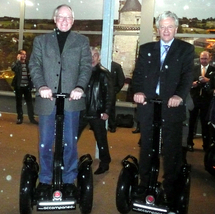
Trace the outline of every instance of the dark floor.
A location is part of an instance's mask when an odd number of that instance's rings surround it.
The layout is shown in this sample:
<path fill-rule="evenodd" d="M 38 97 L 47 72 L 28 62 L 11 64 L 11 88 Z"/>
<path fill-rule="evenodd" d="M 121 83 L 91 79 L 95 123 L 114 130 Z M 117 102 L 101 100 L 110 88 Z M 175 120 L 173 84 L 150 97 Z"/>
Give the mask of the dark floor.
<path fill-rule="evenodd" d="M 19 183 L 22 164 L 22 160 L 25 154 L 28 153 L 38 156 L 38 129 L 36 125 L 30 124 L 28 118 L 24 116 L 24 123 L 20 125 L 16 125 L 16 114 L 13 113 L 14 111 L 15 102 L 14 97 L 7 97 L 7 98 L 0 96 L 0 170 L 1 174 L 0 179 L 0 197 L 1 209 L 0 214 L 19 214 Z M 121 160 L 129 154 L 138 157 L 139 151 L 139 147 L 137 143 L 139 139 L 139 134 L 132 134 L 132 128 L 118 128 L 116 133 L 108 133 L 109 146 L 112 159 L 110 166 L 110 170 L 104 174 L 94 176 L 94 197 L 92 214 L 116 214 L 118 213 L 115 202 L 115 193 L 117 181 L 121 167 Z M 202 149 L 202 142 L 201 138 L 195 138 L 195 151 L 187 153 L 187 160 L 192 166 L 191 179 L 191 186 L 189 210 L 189 214 L 215 214 L 215 177 L 211 176 L 208 172 L 204 170 L 204 152 Z M 95 159 L 95 140 L 92 132 L 87 127 L 83 133 L 78 144 L 79 157 L 80 156 L 86 153 L 90 153 L 94 160 L 92 167 L 94 172 L 98 166 L 98 159 Z M 58 214 L 72 213 L 77 214 L 81 212 L 77 206 L 77 210 L 69 211 L 53 212 Z M 34 210 L 32 214 L 39 213 L 43 214 L 52 212 L 37 212 Z M 160 178 L 162 174 L 162 170 L 160 171 Z M 132 211 L 129 213 L 137 213 Z"/>

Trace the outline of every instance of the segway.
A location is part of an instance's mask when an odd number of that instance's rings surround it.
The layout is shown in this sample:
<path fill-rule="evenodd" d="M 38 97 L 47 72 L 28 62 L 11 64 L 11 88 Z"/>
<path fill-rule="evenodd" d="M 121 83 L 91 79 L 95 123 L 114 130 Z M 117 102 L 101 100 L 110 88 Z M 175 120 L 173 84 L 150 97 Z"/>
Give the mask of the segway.
<path fill-rule="evenodd" d="M 215 176 L 215 143 L 212 143 L 209 147 L 205 152 L 204 161 L 205 170 L 209 172 L 212 176 Z"/>
<path fill-rule="evenodd" d="M 56 125 L 55 142 L 55 146 L 53 166 L 53 181 L 51 187 L 50 194 L 48 195 L 48 199 L 41 199 L 37 197 L 36 190 L 36 185 L 38 177 L 39 170 L 39 166 L 35 156 L 28 154 L 26 154 L 23 160 L 23 167 L 22 167 L 20 183 L 19 202 L 20 214 L 31 214 L 34 206 L 36 206 L 38 211 L 53 211 L 72 210 L 76 209 L 76 204 L 78 204 L 82 214 L 88 214 L 92 211 L 93 195 L 93 178 L 91 165 L 92 161 L 90 154 L 83 155 L 79 160 L 78 168 L 77 185 L 77 191 L 69 196 L 64 196 L 62 177 L 63 165 L 63 153 L 64 149 L 63 140 L 63 132 L 64 110 L 64 102 L 65 98 L 69 98 L 69 94 L 65 93 L 60 94 L 55 94 L 52 96 L 56 98 L 56 120 L 55 118 Z"/>
<path fill-rule="evenodd" d="M 170 207 L 164 200 L 164 192 L 158 179 L 160 164 L 160 156 L 162 148 L 162 120 L 161 116 L 162 104 L 163 102 L 159 99 L 148 100 L 148 102 L 154 103 L 153 134 L 153 140 L 152 159 L 150 177 L 148 186 L 144 193 L 138 196 L 133 194 L 138 184 L 139 178 L 138 170 L 139 170 L 138 162 L 136 158 L 130 155 L 129 155 L 122 160 L 123 167 L 120 173 L 117 184 L 116 193 L 116 203 L 117 209 L 120 213 L 125 214 L 132 210 L 137 212 L 151 214 L 158 214 L 171 213 L 173 209 L 175 211 L 172 213 L 184 214 L 188 213 L 189 198 L 190 188 L 190 166 L 186 163 L 183 164 L 177 183 L 177 187 L 175 189 L 174 207 Z"/>
<path fill-rule="evenodd" d="M 204 162 L 205 170 L 209 172 L 211 175 L 215 176 L 215 136 L 214 132 L 212 137 L 211 135 L 211 142 L 209 148 L 205 151 Z M 210 123 L 210 126 L 213 126 L 215 123 L 215 93 L 211 101 L 209 108 L 209 117 L 208 119 Z M 214 130 L 214 127 L 213 128 Z"/>

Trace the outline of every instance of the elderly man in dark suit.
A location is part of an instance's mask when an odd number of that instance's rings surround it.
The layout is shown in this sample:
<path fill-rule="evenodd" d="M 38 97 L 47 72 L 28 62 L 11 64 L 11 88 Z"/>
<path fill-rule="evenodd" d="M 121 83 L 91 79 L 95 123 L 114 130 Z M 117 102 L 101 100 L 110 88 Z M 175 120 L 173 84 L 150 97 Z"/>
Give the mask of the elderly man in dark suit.
<path fill-rule="evenodd" d="M 193 72 L 193 81 L 190 93 L 194 103 L 194 109 L 191 111 L 189 111 L 189 130 L 188 137 L 187 141 L 188 151 L 194 151 L 193 147 L 194 145 L 193 141 L 193 137 L 198 117 L 199 116 L 200 116 L 201 128 L 202 132 L 203 148 L 206 151 L 210 144 L 210 126 L 208 125 L 207 116 L 209 108 L 210 103 L 213 97 L 213 90 L 211 89 L 210 88 L 209 84 L 211 75 L 215 72 L 215 67 L 211 66 L 209 63 L 211 59 L 210 54 L 208 51 L 204 51 L 202 52 L 201 52 L 199 60 L 200 60 L 200 65 L 195 66 Z"/>
<path fill-rule="evenodd" d="M 89 81 L 91 74 L 91 65 L 92 59 L 88 39 L 84 36 L 71 31 L 71 28 L 74 22 L 74 13 L 71 7 L 67 5 L 59 5 L 54 12 L 54 21 L 57 27 L 54 32 L 36 37 L 33 44 L 33 49 L 29 63 L 30 73 L 33 82 L 37 90 L 37 94 L 35 104 L 35 111 L 39 116 L 39 126 L 40 136 L 39 149 L 40 169 L 39 180 L 40 182 L 37 188 L 38 197 L 45 198 L 52 182 L 53 154 L 52 150 L 55 134 L 55 116 L 56 110 L 55 103 L 55 99 L 52 97 L 53 93 L 70 93 L 70 98 L 65 100 L 64 121 L 64 163 L 63 178 L 62 176 L 65 191 L 69 194 L 74 187 L 74 181 L 77 176 L 77 163 L 78 159 L 77 148 L 77 137 L 79 122 L 79 115 L 81 110 L 85 109 L 85 101 L 83 97 L 84 91 Z"/>
<path fill-rule="evenodd" d="M 141 143 L 139 163 L 140 183 L 134 193 L 138 195 L 143 193 L 148 185 L 150 172 L 152 148 L 152 132 L 153 110 L 153 103 L 146 102 L 146 98 L 151 99 L 159 96 L 163 101 L 162 110 L 162 130 L 163 148 L 162 152 L 163 156 L 164 172 L 163 189 L 164 187 L 164 198 L 167 203 L 173 203 L 174 189 L 175 183 L 178 177 L 182 164 L 182 136 L 183 122 L 186 117 L 186 110 L 185 101 L 190 89 L 192 82 L 192 73 L 194 57 L 194 46 L 181 40 L 174 38 L 178 28 L 179 22 L 178 18 L 174 13 L 167 11 L 162 14 L 160 14 L 156 20 L 156 25 L 161 39 L 157 42 L 151 42 L 140 46 L 138 59 L 137 60 L 133 76 L 133 80 L 134 100 L 137 104 L 137 112 L 140 123 L 141 137 Z"/>

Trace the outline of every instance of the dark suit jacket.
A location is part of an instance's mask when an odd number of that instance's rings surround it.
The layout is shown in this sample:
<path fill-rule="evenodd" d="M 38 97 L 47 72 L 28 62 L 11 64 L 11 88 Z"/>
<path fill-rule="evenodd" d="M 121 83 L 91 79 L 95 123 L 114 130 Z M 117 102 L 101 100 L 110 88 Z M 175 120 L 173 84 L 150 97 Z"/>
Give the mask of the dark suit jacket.
<path fill-rule="evenodd" d="M 111 74 L 114 90 L 115 94 L 119 93 L 124 84 L 125 80 L 125 78 L 122 68 L 120 64 L 113 61 L 112 60 L 111 67 Z"/>
<path fill-rule="evenodd" d="M 200 83 L 197 87 L 193 88 L 191 88 L 190 92 L 193 99 L 195 105 L 199 102 L 204 102 L 205 104 L 210 102 L 213 96 L 213 90 L 210 89 L 209 83 Z M 193 81 L 198 81 L 199 77 L 200 75 L 201 77 L 201 65 L 197 65 L 199 66 L 195 66 L 193 70 Z M 209 65 L 206 73 L 205 76 L 206 77 L 210 79 L 211 79 L 212 74 L 215 73 L 215 67 Z M 201 90 L 201 94 L 200 92 Z"/>
<path fill-rule="evenodd" d="M 188 43 L 178 39 L 174 39 L 168 52 L 163 64 L 162 68 L 160 70 L 160 41 L 148 43 L 140 46 L 139 55 L 136 64 L 132 80 L 134 93 L 142 92 L 150 99 L 156 97 L 156 89 L 159 77 L 160 77 L 160 98 L 167 103 L 170 98 L 174 95 L 178 95 L 180 97 L 185 101 L 190 89 L 192 82 L 192 72 L 194 61 L 194 46 Z M 180 122 L 186 119 L 186 105 L 181 105 L 178 107 L 173 108 L 168 108 L 166 104 L 162 108 L 162 117 L 164 121 L 175 122 Z M 146 122 L 152 118 L 153 114 L 153 108 L 152 104 L 143 105 L 139 103 L 137 109 L 138 117 L 142 122 Z"/>

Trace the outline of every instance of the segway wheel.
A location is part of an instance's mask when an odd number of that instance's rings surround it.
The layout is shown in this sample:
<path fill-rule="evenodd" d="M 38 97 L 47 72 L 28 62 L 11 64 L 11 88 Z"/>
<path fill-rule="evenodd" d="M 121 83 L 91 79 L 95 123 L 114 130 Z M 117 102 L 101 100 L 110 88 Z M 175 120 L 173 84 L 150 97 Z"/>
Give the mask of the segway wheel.
<path fill-rule="evenodd" d="M 190 177 L 191 167 L 189 164 L 184 164 L 182 167 L 181 173 L 178 180 L 178 185 L 176 196 L 177 194 L 176 206 L 176 210 L 181 214 L 188 214 L 189 201 L 190 191 L 190 185 L 191 181 Z"/>
<path fill-rule="evenodd" d="M 93 175 L 91 166 L 92 162 L 92 159 L 90 155 L 88 154 L 83 156 L 80 159 L 79 169 L 78 178 L 79 199 L 79 207 L 82 214 L 87 214 L 91 213 L 93 202 Z"/>
<path fill-rule="evenodd" d="M 117 209 L 121 214 L 125 214 L 129 212 L 131 209 L 131 191 L 132 187 L 130 179 L 128 179 L 129 177 L 126 178 L 124 175 L 126 174 L 123 172 L 122 172 L 119 177 L 117 184 L 116 195 L 116 203 Z"/>
<path fill-rule="evenodd" d="M 211 144 L 211 145 L 205 153 L 204 162 L 206 172 L 207 171 L 213 176 L 215 176 L 215 144 Z"/>
<path fill-rule="evenodd" d="M 137 165 L 136 161 L 137 162 L 136 158 L 135 158 L 131 156 L 127 156 L 122 162 L 123 166 L 124 166 L 120 173 L 117 184 L 116 193 L 116 205 L 117 209 L 121 214 L 125 214 L 129 212 L 131 210 L 132 206 L 132 199 L 131 197 L 132 187 L 138 185 L 138 178 L 137 174 L 138 172 Z M 133 160 L 135 160 L 134 163 L 129 162 L 127 159 L 128 159 L 130 158 Z"/>
<path fill-rule="evenodd" d="M 21 174 L 20 185 L 19 204 L 20 214 L 30 214 L 32 213 L 33 205 L 33 195 L 35 191 L 36 182 L 38 175 L 39 167 L 37 163 L 36 164 L 36 159 L 35 157 L 30 155 L 26 155 L 24 158 L 22 170 Z"/>

